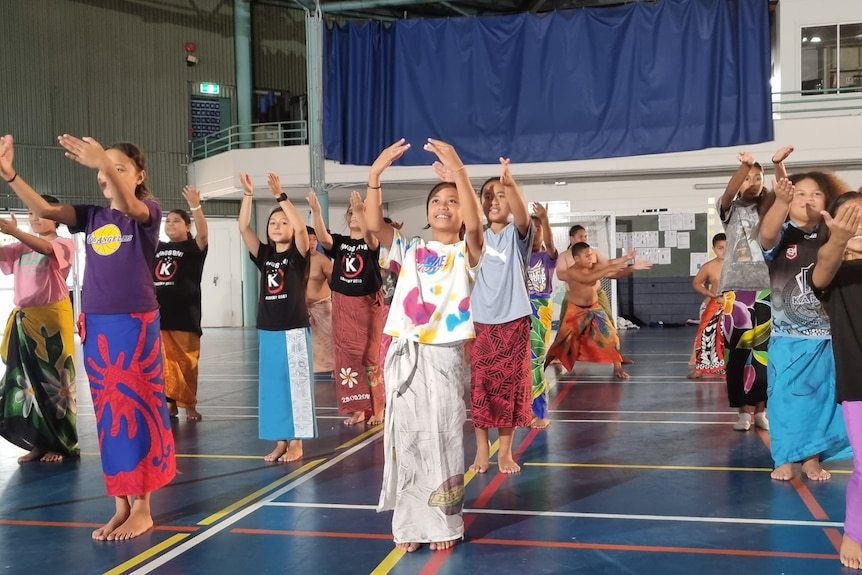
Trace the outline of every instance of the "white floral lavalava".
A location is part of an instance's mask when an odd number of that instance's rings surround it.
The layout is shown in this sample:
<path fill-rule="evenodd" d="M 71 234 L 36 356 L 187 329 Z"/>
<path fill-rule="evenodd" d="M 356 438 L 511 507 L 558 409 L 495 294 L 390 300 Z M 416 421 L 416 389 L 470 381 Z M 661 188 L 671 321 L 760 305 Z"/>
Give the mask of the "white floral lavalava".
<path fill-rule="evenodd" d="M 49 372 L 44 373 L 46 381 L 42 384 L 50 398 L 51 403 L 55 408 L 55 414 L 57 419 L 61 419 L 65 417 L 67 412 L 76 413 L 76 399 L 75 395 L 76 391 L 74 383 L 71 379 L 69 370 L 61 369 L 59 373 L 60 375 L 60 380 L 55 379 Z"/>
<path fill-rule="evenodd" d="M 352 389 L 358 382 L 358 373 L 354 371 L 349 367 L 341 368 L 339 375 L 342 385 L 345 385 Z"/>
<path fill-rule="evenodd" d="M 41 418 L 42 415 L 41 410 L 36 400 L 33 388 L 27 380 L 20 376 L 16 376 L 16 382 L 20 388 L 20 389 L 15 392 L 14 399 L 15 403 L 22 403 L 22 414 L 24 418 L 29 417 L 31 410 L 35 411 Z"/>

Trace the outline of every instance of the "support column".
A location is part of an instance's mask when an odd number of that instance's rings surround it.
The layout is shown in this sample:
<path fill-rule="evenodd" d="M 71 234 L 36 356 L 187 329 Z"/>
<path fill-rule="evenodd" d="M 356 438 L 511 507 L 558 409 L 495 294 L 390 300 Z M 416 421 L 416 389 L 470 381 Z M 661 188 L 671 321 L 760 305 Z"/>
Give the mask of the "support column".
<path fill-rule="evenodd" d="M 243 318 L 242 325 L 248 327 L 255 327 L 257 317 L 259 293 L 259 271 L 250 258 L 244 244 L 241 239 L 242 303 Z M 252 229 L 256 231 L 258 227 L 257 222 L 258 217 L 256 201 L 252 201 L 252 215 L 250 225 Z"/>
<path fill-rule="evenodd" d="M 236 75 L 236 101 L 240 148 L 249 148 L 253 139 L 251 131 L 252 117 L 252 96 L 253 92 L 251 44 L 252 38 L 250 0 L 234 0 L 233 4 L 234 8 L 235 65 Z"/>
<path fill-rule="evenodd" d="M 323 50 L 324 24 L 319 3 L 316 12 L 306 14 L 306 51 L 307 73 L 307 93 L 308 113 L 307 130 L 309 147 L 310 187 L 318 196 L 324 221 L 329 228 L 329 203 L 328 190 L 325 183 L 325 174 L 323 140 L 323 123 L 322 119 L 323 99 Z"/>

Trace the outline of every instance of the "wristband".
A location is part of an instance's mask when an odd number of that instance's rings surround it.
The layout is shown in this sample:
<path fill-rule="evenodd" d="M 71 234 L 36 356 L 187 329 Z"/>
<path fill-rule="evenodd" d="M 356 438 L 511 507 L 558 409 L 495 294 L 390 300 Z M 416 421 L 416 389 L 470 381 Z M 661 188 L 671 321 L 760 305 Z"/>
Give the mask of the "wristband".
<path fill-rule="evenodd" d="M 367 188 L 369 189 L 373 189 L 377 190 L 381 189 L 381 187 L 380 185 L 376 186 L 371 186 L 371 185 L 367 183 Z"/>
<path fill-rule="evenodd" d="M 7 180 L 6 181 L 7 184 L 10 184 L 15 181 L 16 178 L 17 180 L 18 175 L 17 171 L 14 176 L 11 179 Z"/>
<path fill-rule="evenodd" d="M 199 205 L 196 207 L 190 208 L 190 211 L 195 211 L 200 210 L 202 206 L 200 205 Z"/>
<path fill-rule="evenodd" d="M 288 195 L 287 197 L 286 193 L 282 192 L 282 193 L 274 199 L 278 203 L 288 200 Z"/>

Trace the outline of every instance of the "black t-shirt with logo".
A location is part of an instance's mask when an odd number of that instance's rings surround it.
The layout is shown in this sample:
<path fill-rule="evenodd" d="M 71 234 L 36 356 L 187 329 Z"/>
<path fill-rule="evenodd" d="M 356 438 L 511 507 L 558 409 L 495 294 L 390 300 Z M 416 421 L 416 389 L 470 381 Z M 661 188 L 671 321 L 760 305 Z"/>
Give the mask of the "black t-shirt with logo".
<path fill-rule="evenodd" d="M 332 234 L 333 242 L 332 248 L 325 251 L 326 255 L 333 259 L 333 267 L 331 285 L 331 290 L 350 296 L 360 296 L 373 294 L 380 290 L 382 284 L 379 265 L 379 247 L 371 250 L 364 239 L 356 239 L 337 234 Z"/>
<path fill-rule="evenodd" d="M 862 380 L 859 375 L 862 371 L 862 354 L 859 349 L 862 344 L 862 319 L 857 311 L 862 303 L 862 260 L 844 261 L 830 285 L 822 290 L 814 285 L 814 292 L 823 304 L 830 318 L 833 349 L 836 365 L 836 383 L 837 399 L 839 403 L 846 401 L 862 401 Z"/>
<path fill-rule="evenodd" d="M 201 250 L 193 238 L 178 242 L 159 242 L 157 249 L 153 277 L 157 298 L 160 308 L 160 321 L 162 330 L 192 332 L 201 335 L 201 280 L 208 247 Z"/>
<path fill-rule="evenodd" d="M 300 254 L 293 243 L 287 251 L 277 252 L 268 244 L 260 243 L 257 256 L 250 255 L 252 260 L 261 272 L 257 321 L 257 329 L 269 331 L 282 331 L 310 326 L 305 294 L 310 268 L 310 258 Z"/>

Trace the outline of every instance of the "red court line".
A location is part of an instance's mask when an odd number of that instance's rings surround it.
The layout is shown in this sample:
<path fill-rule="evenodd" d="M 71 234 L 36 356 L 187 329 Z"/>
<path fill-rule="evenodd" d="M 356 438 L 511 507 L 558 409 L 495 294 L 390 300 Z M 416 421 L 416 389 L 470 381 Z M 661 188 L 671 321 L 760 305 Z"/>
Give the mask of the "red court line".
<path fill-rule="evenodd" d="M 290 530 L 264 529 L 248 528 L 235 528 L 230 530 L 230 533 L 260 535 L 272 535 L 333 538 L 362 539 L 383 540 L 391 542 L 392 538 L 392 534 L 382 534 L 347 532 L 330 532 L 312 531 Z"/>
<path fill-rule="evenodd" d="M 0 519 L 0 525 L 26 526 L 45 527 L 87 528 L 97 528 L 102 527 L 104 523 L 67 522 L 53 521 L 20 520 L 4 519 Z M 174 526 L 166 525 L 164 526 L 154 526 L 152 529 L 156 531 L 179 532 L 197 532 L 201 528 L 193 526 Z"/>
<path fill-rule="evenodd" d="M 501 473 L 498 470 L 497 474 L 481 493 L 474 503 L 473 508 L 482 508 L 486 505 L 505 480 L 509 474 Z M 431 559 L 427 562 L 418 575 L 435 575 L 456 546 L 447 549 L 435 552 Z M 547 430 L 531 429 L 514 453 L 515 459 L 519 458 L 539 433 Z M 574 386 L 574 382 L 567 382 L 560 390 L 548 410 L 556 409 L 569 392 Z M 465 518 L 465 533 L 476 519 L 477 515 L 472 515 Z M 556 384 L 562 383 L 558 379 Z"/>
<path fill-rule="evenodd" d="M 830 520 L 828 515 L 807 487 L 799 477 L 795 477 L 789 481 L 805 505 L 814 518 L 820 520 Z M 833 528 L 823 528 L 824 533 L 837 552 L 840 548 L 842 538 L 837 529 Z M 767 431 L 757 428 L 758 435 L 767 448 L 771 448 L 771 443 L 769 434 Z"/>
<path fill-rule="evenodd" d="M 559 548 L 641 552 L 716 555 L 787 558 L 837 560 L 838 554 L 790 552 L 759 550 L 663 546 L 616 544 L 537 541 L 494 539 L 481 538 L 469 541 L 472 543 L 514 546 L 525 546 L 540 549 L 544 547 L 552 547 Z"/>
<path fill-rule="evenodd" d="M 595 543 L 581 543 L 562 541 L 544 541 L 517 539 L 478 538 L 469 540 L 471 544 L 496 545 L 539 549 L 544 548 L 554 548 L 656 553 L 665 553 L 734 556 L 810 559 L 820 559 L 833 561 L 838 558 L 838 554 L 795 552 L 788 552 L 765 550 L 663 546 Z M 330 532 L 247 528 L 234 528 L 229 533 L 242 534 L 291 536 L 325 538 L 364 539 L 391 541 L 391 535 L 349 532 Z M 436 556 L 448 553 L 448 551 L 440 551 Z"/>

